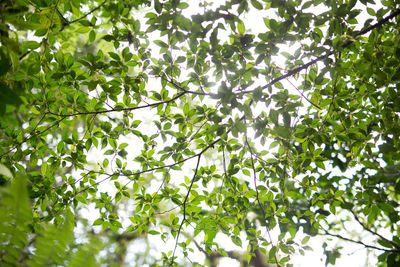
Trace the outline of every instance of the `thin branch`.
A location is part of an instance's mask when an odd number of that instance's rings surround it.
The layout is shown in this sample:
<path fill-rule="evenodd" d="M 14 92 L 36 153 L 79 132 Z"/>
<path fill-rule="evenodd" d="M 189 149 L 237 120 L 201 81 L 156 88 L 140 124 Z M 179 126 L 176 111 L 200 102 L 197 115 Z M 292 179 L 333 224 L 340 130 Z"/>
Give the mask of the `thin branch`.
<path fill-rule="evenodd" d="M 164 178 L 163 176 L 162 182 L 153 196 L 151 200 L 153 200 L 157 195 L 159 191 L 160 191 L 164 184 L 168 176 L 164 173 Z M 170 169 L 169 167 L 169 170 L 167 170 L 168 173 Z"/>
<path fill-rule="evenodd" d="M 224 257 L 226 257 L 217 251 L 214 251 L 210 254 L 202 248 L 194 238 L 190 237 L 187 237 L 191 240 L 192 240 L 195 245 L 199 251 L 203 253 L 207 258 L 214 257 L 219 258 Z M 241 258 L 237 255 L 235 255 L 235 251 L 224 251 L 227 253 L 228 257 L 236 260 L 240 262 L 241 260 Z"/>
<path fill-rule="evenodd" d="M 361 31 L 357 34 L 356 33 L 356 37 L 359 36 L 363 35 L 371 31 L 376 28 L 380 27 L 381 26 L 385 23 L 387 22 L 391 19 L 396 17 L 396 16 L 400 15 L 400 9 L 396 9 L 393 13 L 385 18 L 384 18 L 376 23 L 377 24 L 372 25 Z M 345 43 L 346 47 L 347 46 L 351 44 L 346 45 Z"/>
<path fill-rule="evenodd" d="M 356 213 L 352 210 L 350 210 L 355 219 L 364 229 L 365 230 L 372 234 L 377 236 L 383 240 L 384 240 L 389 243 L 398 250 L 400 250 L 400 246 L 394 242 L 386 238 L 380 234 L 376 232 L 373 231 L 363 223 Z"/>
<path fill-rule="evenodd" d="M 337 89 L 338 74 L 336 72 L 336 74 L 333 87 L 332 95 L 332 99 L 328 108 L 326 117 L 325 117 L 323 122 L 321 126 L 321 128 L 323 124 L 324 126 L 326 122 L 327 121 L 329 116 L 330 110 L 332 107 L 332 105 L 334 109 L 334 101 L 336 97 Z"/>
<path fill-rule="evenodd" d="M 208 121 L 208 116 L 205 121 L 204 120 L 203 124 L 199 126 L 199 127 L 194 134 L 193 133 L 191 137 L 188 141 L 188 143 L 192 142 L 196 137 L 197 135 L 204 126 Z"/>
<path fill-rule="evenodd" d="M 157 102 L 141 106 L 132 107 L 126 108 L 115 108 L 108 110 L 93 111 L 83 112 L 79 112 L 67 114 L 62 114 L 50 112 L 51 111 L 47 112 L 49 114 L 62 117 L 68 117 L 82 115 L 93 115 L 109 113 L 114 112 L 127 111 L 131 111 L 145 108 L 152 107 L 160 105 L 167 104 L 176 100 L 187 93 L 189 93 L 184 91 L 185 92 L 182 92 L 176 96 L 169 100 Z"/>
<path fill-rule="evenodd" d="M 34 137 L 39 136 L 47 131 L 66 118 L 64 117 L 59 119 L 53 123 L 45 129 L 42 131 L 38 133 L 32 134 L 28 137 L 25 138 L 19 143 L 20 145 L 28 141 Z M 15 147 L 11 148 L 7 151 L 0 155 L 0 159 L 4 158 L 3 157 L 11 152 L 17 148 L 18 147 Z M 42 118 L 36 126 L 35 129 L 39 126 L 38 125 L 43 119 L 45 115 L 45 113 Z"/>
<path fill-rule="evenodd" d="M 176 209 L 180 206 L 175 206 L 175 207 L 168 210 L 163 211 L 159 212 L 155 212 L 155 214 L 160 215 L 171 212 L 171 211 Z"/>
<path fill-rule="evenodd" d="M 131 177 L 135 176 L 154 171 L 161 169 L 170 168 L 185 162 L 186 161 L 196 157 L 203 152 L 199 152 L 201 153 L 189 157 L 171 164 L 152 168 L 150 169 L 145 170 L 130 174 L 118 173 L 114 173 L 108 174 L 102 172 L 98 174 L 102 174 L 107 175 L 107 177 L 98 182 L 91 186 L 96 186 L 109 179 L 113 176 L 120 176 Z M 133 180 L 133 179 L 127 182 L 116 194 L 118 193 L 124 188 L 130 184 Z M 91 187 L 88 187 L 83 189 L 76 193 L 76 195 L 88 190 Z"/>
<path fill-rule="evenodd" d="M 183 205 L 183 218 L 179 227 L 178 232 L 176 238 L 175 246 L 173 251 L 172 258 L 170 266 L 172 266 L 174 262 L 174 260 L 176 249 L 178 245 L 179 238 L 183 225 L 186 220 L 186 206 L 188 199 L 198 171 L 200 163 L 200 160 L 203 152 L 202 152 L 198 155 L 198 159 L 193 177 L 187 192 L 186 196 L 182 205 Z"/>
<path fill-rule="evenodd" d="M 79 18 L 71 21 L 68 21 L 61 13 L 57 8 L 57 10 L 58 14 L 62 20 L 62 26 L 60 30 L 60 32 L 64 30 L 66 26 L 70 26 L 69 25 L 77 22 L 85 18 L 94 12 L 99 9 L 103 6 L 105 5 L 108 0 L 105 0 L 98 6 L 91 10 L 87 13 Z"/>
<path fill-rule="evenodd" d="M 102 172 L 96 172 L 92 171 L 92 173 L 96 173 L 100 174 L 107 175 L 107 177 L 96 183 L 91 186 L 96 186 L 109 179 L 113 176 L 121 176 L 130 177 L 143 174 L 144 173 L 155 171 L 160 169 L 169 168 L 185 162 L 193 158 L 200 156 L 210 148 L 212 147 L 221 140 L 222 140 L 222 137 L 221 137 L 208 144 L 202 151 L 197 154 L 184 159 L 171 164 L 162 166 L 156 167 L 142 171 L 130 174 L 119 173 L 115 173 L 109 174 Z M 86 191 L 92 187 L 86 187 L 75 194 L 75 196 Z M 124 188 L 130 184 L 133 180 L 133 179 L 129 181 L 115 194 L 119 193 L 123 188 Z M 227 134 L 232 130 L 230 129 L 225 133 Z M 240 120 L 244 119 L 242 117 Z"/>
<path fill-rule="evenodd" d="M 199 165 L 200 159 L 203 153 L 207 151 L 208 149 L 212 147 L 221 140 L 222 140 L 222 136 L 211 143 L 199 153 L 198 154 L 191 157 L 189 158 L 198 157 L 197 165 L 195 171 L 195 172 L 188 190 L 187 194 L 183 203 L 183 218 L 179 228 L 174 249 L 170 266 L 174 263 L 174 257 L 178 243 L 179 236 L 186 218 L 186 205 L 190 192 L 195 180 L 197 173 Z M 245 119 L 244 115 L 240 120 L 240 121 Z M 225 133 L 227 134 L 232 130 L 230 129 Z"/>
<path fill-rule="evenodd" d="M 278 82 L 296 74 L 314 64 L 328 57 L 334 53 L 332 52 L 328 52 L 307 63 L 292 70 L 283 75 L 276 78 L 272 80 L 261 88 L 262 89 L 264 90 Z M 240 92 L 240 94 L 244 94 L 251 93 L 255 90 L 246 90 L 248 91 L 244 91 Z"/>
<path fill-rule="evenodd" d="M 209 114 L 205 115 L 207 116 L 206 120 L 203 123 L 197 130 L 193 135 L 192 133 L 192 137 L 189 139 L 188 143 L 192 142 L 195 138 L 196 136 L 204 126 L 209 120 Z M 221 104 L 220 102 L 216 107 L 215 110 L 219 110 L 218 109 Z"/>
<path fill-rule="evenodd" d="M 305 100 L 318 109 L 321 110 L 321 108 L 319 106 L 315 104 L 304 95 L 302 91 L 297 88 L 297 86 L 296 86 L 288 79 L 286 79 L 300 94 Z"/>
<path fill-rule="evenodd" d="M 394 252 L 399 253 L 400 251 L 400 250 L 393 250 L 381 248 L 371 245 L 366 244 L 361 241 L 355 240 L 342 236 L 338 234 L 333 234 L 322 228 L 322 229 L 324 232 L 324 234 L 330 236 L 338 238 L 343 240 L 361 245 L 367 248 L 384 251 L 387 252 Z"/>
<path fill-rule="evenodd" d="M 57 2 L 56 2 L 52 16 L 51 22 L 49 28 L 50 29 L 51 29 L 53 25 L 54 19 L 56 12 L 60 15 L 63 20 L 64 23 L 68 22 L 62 15 L 59 11 L 58 9 L 58 5 L 60 1 L 61 0 L 57 0 Z M 30 49 L 32 50 L 29 50 L 24 53 L 19 57 L 19 61 L 20 61 L 29 54 L 33 51 L 34 51 L 34 49 Z M 64 25 L 63 27 L 65 27 Z"/>
<path fill-rule="evenodd" d="M 296 74 L 314 64 L 334 54 L 334 51 L 330 51 L 332 52 L 327 52 L 311 61 L 292 70 L 283 75 L 272 80 L 267 84 L 262 87 L 262 89 L 266 89 L 271 86 L 278 82 Z M 400 9 L 397 9 L 390 15 L 385 18 L 382 19 L 375 24 L 357 33 L 353 38 L 363 35 L 373 30 L 374 29 L 379 27 L 391 19 L 397 17 L 400 13 Z M 342 48 L 345 48 L 351 45 L 354 42 L 351 40 L 347 40 L 342 46 Z M 251 93 L 255 90 L 249 90 L 247 91 L 243 91 L 239 93 L 241 94 Z"/>
<path fill-rule="evenodd" d="M 62 15 L 58 8 L 56 10 L 58 15 L 62 21 L 62 24 L 64 28 L 65 26 L 63 25 L 67 25 L 69 23 L 67 19 L 63 16 L 63 13 Z"/>
<path fill-rule="evenodd" d="M 254 163 L 253 154 L 251 147 L 248 141 L 247 132 L 246 130 L 245 135 L 245 142 L 249 150 L 250 154 L 251 164 L 253 171 L 253 175 L 254 185 L 256 193 L 256 199 L 259 206 L 261 210 L 263 217 L 264 221 L 266 217 L 266 216 L 264 208 L 261 203 L 260 199 L 259 198 L 259 192 L 257 188 L 257 178 L 256 171 Z M 265 226 L 271 244 L 273 244 L 271 236 L 267 222 Z M 280 267 L 279 261 L 278 260 L 276 254 L 274 255 L 275 263 L 276 263 L 278 267 Z M 244 118 L 244 122 L 246 125 L 246 121 Z"/>
<path fill-rule="evenodd" d="M 169 82 L 169 83 L 173 85 L 176 89 L 182 90 L 184 92 L 196 95 L 210 95 L 212 94 L 202 92 L 198 92 L 187 90 L 176 83 L 171 79 L 167 81 Z"/>
<path fill-rule="evenodd" d="M 71 24 L 79 21 L 85 18 L 89 15 L 91 14 L 102 7 L 103 5 L 104 7 L 105 3 L 109 0 L 106 0 L 104 1 L 98 6 L 87 13 L 81 17 L 79 18 L 68 22 L 68 24 Z"/>
<path fill-rule="evenodd" d="M 25 56 L 26 56 L 32 52 L 34 50 L 29 50 L 27 51 L 19 57 L 20 62 Z"/>
<path fill-rule="evenodd" d="M 68 21 L 61 13 L 58 9 L 58 5 L 60 1 L 61 0 L 57 0 L 57 2 L 55 5 L 55 6 L 51 21 L 49 29 L 50 27 L 50 30 L 52 26 L 54 21 L 55 14 L 57 13 L 62 21 L 62 28 L 61 26 L 60 32 L 64 30 L 65 27 L 82 19 L 86 17 L 90 14 L 92 13 L 103 6 L 106 2 L 108 0 L 106 0 L 101 4 L 97 7 L 90 11 L 88 13 L 81 17 L 77 19 L 72 21 Z M 28 51 L 21 55 L 19 58 L 20 61 L 34 50 L 28 50 Z"/>
<path fill-rule="evenodd" d="M 231 185 L 232 190 L 233 190 L 238 194 L 243 195 L 243 192 L 239 192 L 236 187 L 232 182 L 232 179 L 228 178 L 229 177 L 227 173 L 226 162 L 225 151 L 224 147 L 222 150 L 223 160 L 223 164 L 224 176 L 223 181 L 221 185 L 220 190 L 220 192 L 226 178 L 228 180 L 230 185 Z"/>
<path fill-rule="evenodd" d="M 55 15 L 58 9 L 57 8 L 60 1 L 61 0 L 57 0 L 57 2 L 56 2 L 52 16 L 51 22 L 49 28 L 51 29 L 53 25 Z"/>
<path fill-rule="evenodd" d="M 85 137 L 90 131 L 90 126 L 93 125 L 94 125 L 96 117 L 96 115 L 93 115 L 90 122 L 89 123 L 85 123 L 86 127 L 85 134 L 84 132 L 83 137 Z"/>

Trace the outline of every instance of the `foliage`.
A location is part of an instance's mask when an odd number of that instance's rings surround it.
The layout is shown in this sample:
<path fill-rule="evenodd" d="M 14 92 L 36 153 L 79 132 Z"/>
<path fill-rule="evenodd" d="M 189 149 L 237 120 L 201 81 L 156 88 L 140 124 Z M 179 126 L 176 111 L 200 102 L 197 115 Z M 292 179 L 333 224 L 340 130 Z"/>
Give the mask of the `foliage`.
<path fill-rule="evenodd" d="M 207 1 L 153 0 L 98 1 L 11 0 L 0 3 L 1 28 L 0 67 L 0 146 L 2 201 L 1 246 L 1 261 L 12 266 L 21 261 L 31 266 L 47 264 L 80 265 L 86 259 L 112 264 L 124 264 L 126 257 L 135 258 L 136 262 L 172 266 L 198 263 L 191 260 L 199 250 L 213 267 L 222 256 L 236 259 L 243 264 L 289 266 L 292 256 L 310 248 L 306 244 L 310 237 L 321 235 L 325 237 L 326 264 L 333 264 L 343 252 L 337 247 L 328 246 L 332 237 L 378 252 L 378 266 L 397 266 L 400 261 L 399 193 L 400 189 L 400 64 L 399 3 L 387 0 L 374 5 L 374 0 L 325 1 L 275 0 Z M 169 245 L 156 255 L 129 249 L 129 244 L 138 240 L 151 240 L 152 236 Z M 369 243 L 346 232 L 345 224 L 354 222 L 374 240 Z M 84 247 L 77 235 L 86 238 L 95 235 L 108 245 L 101 249 L 96 240 Z M 237 246 L 239 251 L 226 249 L 227 239 Z M 82 228 L 84 233 L 73 232 L 74 224 Z M 97 256 L 96 250 L 103 250 L 106 256 Z"/>
<path fill-rule="evenodd" d="M 8 216 L 3 216 L 0 226 L 1 237 L 0 258 L 3 266 L 50 266 L 56 264 L 66 266 L 97 266 L 94 254 L 97 248 L 92 244 L 80 244 L 81 248 L 75 252 L 73 251 L 74 231 L 74 215 L 67 209 L 62 216 L 56 221 L 56 225 L 43 222 L 37 222 L 30 206 L 28 191 L 25 184 L 26 182 L 24 175 L 18 174 L 15 178 L 10 186 L 2 188 L 0 193 L 1 199 L 1 214 Z"/>

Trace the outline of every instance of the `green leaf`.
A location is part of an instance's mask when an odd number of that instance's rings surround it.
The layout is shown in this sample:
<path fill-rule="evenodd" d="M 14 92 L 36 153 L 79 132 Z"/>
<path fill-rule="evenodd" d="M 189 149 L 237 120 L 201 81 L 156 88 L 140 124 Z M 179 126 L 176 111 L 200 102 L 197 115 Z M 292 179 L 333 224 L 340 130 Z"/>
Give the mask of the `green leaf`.
<path fill-rule="evenodd" d="M 90 31 L 90 27 L 80 27 L 75 30 L 76 33 L 82 33 L 80 34 L 85 33 L 86 33 Z"/>
<path fill-rule="evenodd" d="M 162 10 L 162 5 L 159 0 L 155 0 L 154 3 L 154 7 L 157 13 L 160 14 Z"/>
<path fill-rule="evenodd" d="M 245 27 L 243 22 L 239 22 L 237 26 L 237 27 L 239 34 L 244 34 L 245 32 Z"/>
<path fill-rule="evenodd" d="M 180 2 L 182 3 L 178 3 L 180 4 L 176 7 L 179 9 L 185 9 L 189 7 L 189 4 L 184 2 Z"/>
<path fill-rule="evenodd" d="M 262 4 L 258 1 L 256 0 L 251 0 L 251 5 L 252 3 L 253 7 L 259 10 L 262 10 L 263 8 Z"/>
<path fill-rule="evenodd" d="M 173 239 L 184 258 L 189 256 L 195 242 L 211 255 L 214 249 L 225 256 L 223 239 L 229 237 L 249 263 L 257 253 L 268 255 L 266 264 L 293 265 L 288 255 L 296 253 L 295 235 L 302 230 L 305 234 L 298 251 L 303 255 L 310 237 L 318 234 L 321 224 L 329 233 L 342 232 L 345 225 L 358 222 L 347 211 L 357 212 L 357 217 L 377 233 L 399 224 L 398 203 L 400 189 L 399 94 L 400 68 L 400 49 L 396 14 L 390 1 L 384 1 L 378 9 L 370 0 L 326 1 L 233 0 L 219 1 L 148 0 L 144 1 L 27 1 L 19 0 L 2 5 L 0 33 L 0 212 L 5 215 L 0 222 L 0 249 L 2 265 L 43 266 L 97 266 L 115 261 L 120 251 L 104 248 L 113 243 L 129 247 L 140 239 L 152 251 L 157 243 Z M 322 247 L 327 264 L 334 264 L 347 245 L 340 248 L 328 237 L 322 236 Z M 146 258 L 142 264 L 175 265 L 182 260 L 167 247 L 161 247 L 157 262 Z M 369 245 L 392 250 L 400 242 L 395 231 L 379 242 L 372 240 Z M 398 256 L 389 251 L 370 259 L 383 265 L 397 266 Z M 270 239 L 264 235 L 265 227 L 280 234 Z M 252 19 L 263 19 L 265 26 L 249 24 Z M 93 221 L 102 231 L 93 231 L 86 224 Z M 127 217 L 131 221 L 125 232 L 121 229 Z M 335 224 L 325 223 L 329 216 L 335 217 Z M 354 236 L 362 234 L 361 229 L 355 229 Z M 132 250 L 133 259 L 142 256 Z M 245 250 L 241 238 L 247 238 Z M 199 266 L 208 264 L 200 259 Z"/>
<path fill-rule="evenodd" d="M 154 43 L 163 48 L 168 48 L 168 44 L 161 40 L 155 40 Z"/>
<path fill-rule="evenodd" d="M 91 43 L 95 41 L 96 37 L 96 32 L 93 30 L 91 30 L 89 34 L 89 42 L 91 42 Z"/>
<path fill-rule="evenodd" d="M 3 175 L 10 178 L 13 178 L 13 176 L 9 169 L 4 165 L 0 163 L 0 175 Z"/>
<path fill-rule="evenodd" d="M 40 47 L 40 43 L 39 43 L 35 41 L 26 41 L 22 43 L 22 47 L 28 49 L 36 49 Z"/>
<path fill-rule="evenodd" d="M 367 7 L 367 11 L 369 15 L 374 16 L 376 15 L 375 10 L 373 8 Z"/>
<path fill-rule="evenodd" d="M 5 59 L 0 59 L 0 76 L 1 76 L 7 73 L 10 69 L 11 68 L 11 64 L 10 64 L 9 60 Z"/>
<path fill-rule="evenodd" d="M 113 52 L 109 52 L 110 57 L 118 61 L 121 61 L 121 59 L 119 55 Z"/>
<path fill-rule="evenodd" d="M 277 250 L 276 246 L 272 246 L 272 248 L 270 249 L 268 254 L 270 259 L 274 259 L 276 256 Z"/>
<path fill-rule="evenodd" d="M 343 190 L 339 190 L 334 193 L 335 197 L 336 198 L 337 198 L 341 197 L 344 193 L 344 191 Z"/>
<path fill-rule="evenodd" d="M 240 238 L 236 236 L 231 236 L 231 239 L 234 244 L 240 247 L 242 247 L 242 242 Z"/>
<path fill-rule="evenodd" d="M 393 247 L 391 243 L 386 240 L 381 239 L 380 238 L 377 242 L 384 247 L 388 248 L 392 248 Z"/>
<path fill-rule="evenodd" d="M 310 238 L 310 236 L 305 236 L 302 240 L 301 242 L 303 245 L 307 244 Z"/>
<path fill-rule="evenodd" d="M 100 225 L 102 225 L 104 222 L 105 221 L 101 218 L 96 219 L 93 223 L 93 226 Z"/>
<path fill-rule="evenodd" d="M 186 116 L 189 112 L 189 105 L 190 104 L 186 103 L 185 104 L 183 107 L 183 111 Z"/>
<path fill-rule="evenodd" d="M 46 176 L 47 172 L 47 168 L 48 166 L 47 162 L 43 162 L 41 167 L 41 171 L 43 176 Z"/>

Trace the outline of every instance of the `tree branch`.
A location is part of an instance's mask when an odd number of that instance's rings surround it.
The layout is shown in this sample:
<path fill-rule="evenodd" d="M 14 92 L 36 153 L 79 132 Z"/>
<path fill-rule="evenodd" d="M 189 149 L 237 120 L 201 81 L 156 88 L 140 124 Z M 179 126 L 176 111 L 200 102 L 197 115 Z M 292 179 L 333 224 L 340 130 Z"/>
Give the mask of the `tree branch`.
<path fill-rule="evenodd" d="M 55 113 L 49 111 L 49 112 L 46 113 L 49 114 L 62 117 L 68 117 L 82 115 L 93 115 L 109 113 L 114 112 L 127 111 L 131 111 L 145 108 L 152 107 L 164 104 L 167 104 L 174 101 L 178 99 L 182 96 L 188 93 L 187 91 L 184 91 L 169 100 L 157 102 L 141 106 L 132 107 L 126 108 L 113 108 L 109 110 L 92 111 L 84 112 L 79 112 L 67 114 L 63 114 Z"/>
<path fill-rule="evenodd" d="M 400 250 L 400 246 L 394 242 L 386 238 L 380 234 L 378 233 L 373 231 L 363 223 L 356 213 L 352 210 L 350 210 L 350 211 L 354 217 L 357 222 L 363 227 L 363 229 L 374 235 L 378 236 L 380 239 L 384 240 L 389 243 L 398 250 Z"/>
<path fill-rule="evenodd" d="M 52 16 L 51 22 L 49 28 L 51 29 L 53 25 L 55 15 L 58 9 L 57 8 L 60 1 L 61 0 L 57 0 L 57 2 L 56 2 Z"/>
<path fill-rule="evenodd" d="M 300 94 L 305 100 L 318 109 L 321 110 L 321 108 L 317 105 L 315 104 L 304 95 L 302 91 L 299 91 L 301 90 L 296 87 L 298 86 L 296 86 L 288 79 L 286 79 Z"/>
<path fill-rule="evenodd" d="M 325 54 L 318 57 L 311 61 L 292 70 L 291 70 L 285 74 L 272 80 L 267 84 L 262 87 L 262 89 L 266 89 L 271 86 L 280 81 L 296 74 L 314 64 L 330 56 L 335 52 L 333 51 L 329 52 L 326 52 Z M 400 15 L 400 9 L 397 9 L 390 15 L 382 19 L 375 24 L 357 33 L 353 38 L 363 35 L 381 26 L 391 19 L 396 17 L 396 16 Z M 354 42 L 351 40 L 347 40 L 342 46 L 342 48 L 345 48 L 351 45 Z M 247 91 L 243 91 L 239 93 L 241 94 L 251 93 L 255 90 L 249 90 Z"/>
<path fill-rule="evenodd" d="M 55 126 L 63 120 L 66 118 L 60 118 L 42 131 L 37 133 L 32 134 L 22 140 L 19 144 L 20 145 L 28 141 L 34 137 L 39 136 L 44 133 L 50 129 Z M 18 147 L 13 147 L 15 148 L 11 148 L 7 151 L 0 155 L 0 159 L 1 159 L 6 155 L 17 148 Z M 34 132 L 42 120 L 44 119 L 45 115 L 46 114 L 44 114 L 36 126 L 31 132 Z"/>
<path fill-rule="evenodd" d="M 195 180 L 199 166 L 201 155 L 216 144 L 218 142 L 222 139 L 222 136 L 211 143 L 199 153 L 198 154 L 191 157 L 192 158 L 197 156 L 198 158 L 196 169 L 187 193 L 185 199 L 183 203 L 183 218 L 180 225 L 176 239 L 175 247 L 174 248 L 171 262 L 170 267 L 174 262 L 174 257 L 178 243 L 179 236 L 186 218 L 186 205 L 190 192 Z M 227 134 L 232 130 L 230 129 L 225 133 Z M 244 115 L 240 120 L 244 120 L 245 119 Z"/>
<path fill-rule="evenodd" d="M 247 132 L 246 130 L 245 135 L 245 142 L 249 150 L 250 154 L 251 164 L 253 171 L 254 185 L 256 193 L 256 198 L 258 205 L 261 210 L 263 217 L 264 221 L 266 217 L 266 215 L 264 209 L 259 198 L 259 192 L 257 188 L 257 178 L 256 174 L 257 172 L 255 168 L 253 156 L 253 152 L 250 145 L 248 141 Z M 265 226 L 271 244 L 273 244 L 269 229 L 267 222 Z M 278 260 L 275 253 L 274 258 L 276 263 L 278 267 L 280 267 L 279 261 Z M 244 119 L 244 123 L 246 124 L 246 119 Z"/>
<path fill-rule="evenodd" d="M 219 258 L 226 257 L 217 251 L 214 251 L 210 254 L 201 247 L 194 238 L 189 237 L 193 242 L 199 251 L 201 251 L 212 263 L 215 258 Z M 224 251 L 227 253 L 228 257 L 236 260 L 240 262 L 241 262 L 241 260 L 240 256 L 236 255 L 235 251 Z M 212 266 L 214 266 L 213 264 Z"/>
<path fill-rule="evenodd" d="M 186 219 L 186 207 L 187 201 L 189 196 L 197 174 L 199 167 L 201 157 L 203 152 L 202 152 L 198 155 L 198 159 L 193 177 L 187 192 L 186 196 L 182 205 L 183 205 L 183 218 L 180 225 L 177 233 L 175 246 L 173 251 L 172 258 L 170 266 L 172 266 L 174 262 L 174 260 L 176 249 L 178 245 L 179 237 L 184 223 Z"/>
<path fill-rule="evenodd" d="M 350 242 L 362 245 L 363 246 L 366 248 L 367 248 L 384 251 L 387 252 L 392 252 L 399 253 L 400 251 L 400 250 L 397 249 L 395 250 L 381 248 L 371 245 L 366 244 L 361 241 L 351 239 L 338 234 L 333 234 L 329 232 L 321 227 L 324 232 L 324 234 L 330 236 L 334 237 Z"/>
<path fill-rule="evenodd" d="M 63 31 L 65 27 L 73 23 L 75 23 L 87 17 L 87 16 L 91 14 L 102 7 L 103 5 L 104 7 L 105 3 L 109 0 L 106 0 L 104 1 L 98 6 L 87 13 L 81 17 L 77 19 L 70 21 L 66 21 L 66 22 L 65 26 L 64 24 L 60 31 Z"/>
<path fill-rule="evenodd" d="M 396 9 L 392 14 L 382 19 L 375 24 L 370 26 L 363 30 L 359 32 L 356 36 L 356 37 L 359 36 L 364 35 L 364 34 L 369 32 L 376 28 L 380 27 L 381 26 L 385 23 L 389 21 L 390 19 L 394 18 L 399 15 L 400 15 L 400 9 Z"/>
<path fill-rule="evenodd" d="M 196 95 L 210 95 L 209 93 L 199 92 L 192 91 L 184 89 L 184 88 L 177 84 L 172 80 L 171 79 L 167 81 L 169 82 L 169 83 L 173 85 L 176 89 L 182 90 L 184 92 Z"/>

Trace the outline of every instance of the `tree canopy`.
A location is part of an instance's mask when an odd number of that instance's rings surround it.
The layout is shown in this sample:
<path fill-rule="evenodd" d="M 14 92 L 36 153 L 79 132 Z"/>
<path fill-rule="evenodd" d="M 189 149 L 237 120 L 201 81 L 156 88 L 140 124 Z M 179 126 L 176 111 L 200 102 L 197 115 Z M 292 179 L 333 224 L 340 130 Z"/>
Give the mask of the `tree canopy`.
<path fill-rule="evenodd" d="M 369 253 L 378 266 L 400 266 L 400 32 L 400 4 L 393 0 L 339 0 L 335 1 L 267 0 L 188 1 L 178 0 L 72 0 L 7 0 L 0 3 L 0 207 L 2 218 L 0 225 L 0 261 L 2 266 L 122 266 L 215 266 L 224 258 L 235 260 L 243 266 L 291 266 L 293 257 L 311 249 L 307 244 L 310 238 L 322 238 L 325 264 L 335 264 L 337 258 L 346 253 L 341 246 L 345 243 L 353 243 Z"/>

